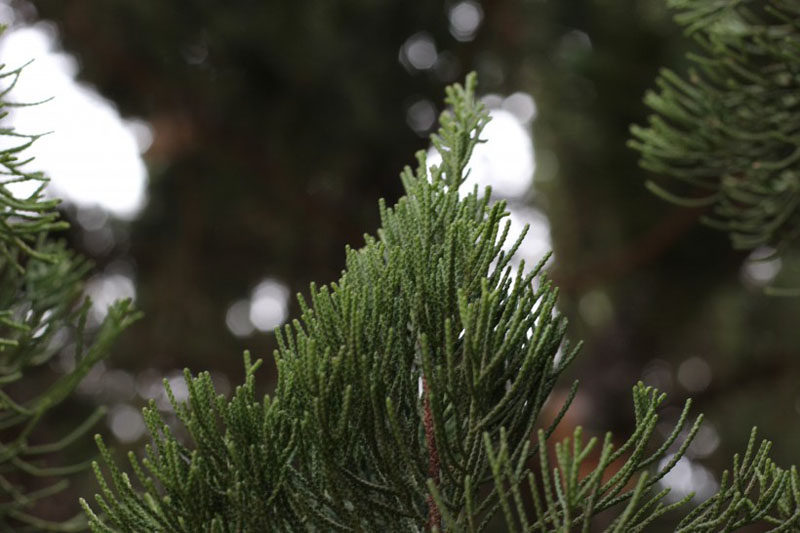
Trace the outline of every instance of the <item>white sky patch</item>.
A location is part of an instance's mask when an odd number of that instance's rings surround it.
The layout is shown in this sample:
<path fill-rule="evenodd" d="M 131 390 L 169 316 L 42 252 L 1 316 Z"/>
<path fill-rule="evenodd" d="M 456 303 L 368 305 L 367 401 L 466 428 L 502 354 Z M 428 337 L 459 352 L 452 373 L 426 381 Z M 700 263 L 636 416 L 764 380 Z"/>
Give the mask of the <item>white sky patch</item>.
<path fill-rule="evenodd" d="M 527 268 L 535 266 L 552 247 L 549 223 L 545 215 L 537 209 L 524 205 L 520 202 L 532 186 L 535 164 L 533 142 L 527 128 L 536 115 L 536 106 L 531 96 L 525 93 L 515 93 L 506 98 L 491 93 L 481 99 L 490 111 L 491 120 L 484 129 L 481 136 L 487 142 L 476 145 L 468 167 L 469 175 L 460 188 L 461 194 L 469 194 L 476 184 L 481 192 L 487 186 L 491 186 L 493 195 L 509 199 L 508 209 L 511 226 L 505 248 L 510 248 L 526 224 L 530 226 L 528 233 L 517 252 L 514 263 L 524 258 Z M 441 165 L 441 155 L 432 147 L 428 152 L 427 166 Z"/>
<path fill-rule="evenodd" d="M 17 85 L 7 99 L 12 102 L 30 103 L 54 98 L 38 106 L 13 109 L 9 117 L 11 123 L 18 132 L 29 134 L 54 132 L 39 139 L 29 153 L 37 156 L 29 170 L 41 170 L 51 178 L 51 193 L 82 207 L 100 207 L 123 219 L 133 219 L 145 204 L 146 170 L 140 154 L 148 148 L 153 136 L 149 127 L 144 121 L 124 121 L 112 104 L 90 88 L 76 82 L 77 63 L 74 57 L 58 50 L 53 31 L 47 31 L 48 25 L 37 25 L 7 30 L 0 40 L 0 61 L 9 69 L 14 69 L 34 59 L 24 70 Z"/>
<path fill-rule="evenodd" d="M 460 189 L 465 194 L 469 193 L 477 183 L 481 190 L 488 185 L 492 187 L 493 194 L 508 198 L 519 198 L 527 192 L 532 183 L 535 165 L 532 140 L 527 130 L 511 112 L 503 109 L 490 110 L 491 120 L 483 130 L 482 136 L 487 142 L 479 144 L 475 147 L 472 158 L 468 167 L 469 175 Z M 429 166 L 441 164 L 441 156 L 432 148 L 427 156 Z"/>
<path fill-rule="evenodd" d="M 531 207 L 517 206 L 510 204 L 508 209 L 510 214 L 508 219 L 511 223 L 508 238 L 504 244 L 504 249 L 510 249 L 522 231 L 525 225 L 529 225 L 528 233 L 518 249 L 515 258 L 512 262 L 517 263 L 520 259 L 524 260 L 528 269 L 534 267 L 552 247 L 549 222 L 545 215 L 540 211 Z"/>

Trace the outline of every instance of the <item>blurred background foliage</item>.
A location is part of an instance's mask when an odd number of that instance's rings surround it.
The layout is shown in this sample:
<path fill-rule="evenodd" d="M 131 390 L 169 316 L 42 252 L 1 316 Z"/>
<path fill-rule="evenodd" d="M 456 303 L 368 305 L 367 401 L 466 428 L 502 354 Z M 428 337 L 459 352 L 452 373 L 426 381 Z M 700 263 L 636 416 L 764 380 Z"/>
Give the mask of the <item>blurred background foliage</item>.
<path fill-rule="evenodd" d="M 336 279 L 344 264 L 344 244 L 359 245 L 378 225 L 377 198 L 393 202 L 401 192 L 398 173 L 427 142 L 445 85 L 473 70 L 498 123 L 511 116 L 532 136 L 535 173 L 510 186 L 499 173 L 516 154 L 486 155 L 488 181 L 499 178 L 519 220 L 532 223 L 539 243 L 526 253 L 534 260 L 549 245 L 556 253 L 549 272 L 561 288 L 561 307 L 570 320 L 570 337 L 587 343 L 572 373 L 583 383 L 564 430 L 580 423 L 594 431 L 612 429 L 621 436 L 632 424 L 627 407 L 631 386 L 640 379 L 671 394 L 665 428 L 689 395 L 709 421 L 668 482 L 680 493 L 691 487 L 706 495 L 734 452 L 744 448 L 752 424 L 775 442 L 774 457 L 779 464 L 796 463 L 796 442 L 800 442 L 799 299 L 766 297 L 762 290 L 781 265 L 749 262 L 745 252 L 733 251 L 724 236 L 697 224 L 702 211 L 670 206 L 647 192 L 643 184 L 650 176 L 637 166 L 637 154 L 626 147 L 630 123 L 644 124 L 648 112 L 641 100 L 662 65 L 683 73 L 691 43 L 682 36 L 663 0 L 475 0 L 413 3 L 360 0 L 246 1 L 68 0 L 6 1 L 0 13 L 14 29 L 36 28 L 72 56 L 78 81 L 108 100 L 120 116 L 137 121 L 146 138 L 146 198 L 134 212 L 119 216 L 87 201 L 66 202 L 65 215 L 74 222 L 69 237 L 73 245 L 96 262 L 95 289 L 132 293 L 146 318 L 132 327 L 105 366 L 88 376 L 75 403 L 109 403 L 108 431 L 125 447 L 137 444 L 144 429 L 136 413 L 147 397 L 160 397 L 162 375 L 179 387 L 181 368 L 210 369 L 223 390 L 241 381 L 241 351 L 246 348 L 271 363 L 274 326 L 298 313 L 292 294 Z M 269 392 L 275 379 L 262 371 L 261 385 Z"/>

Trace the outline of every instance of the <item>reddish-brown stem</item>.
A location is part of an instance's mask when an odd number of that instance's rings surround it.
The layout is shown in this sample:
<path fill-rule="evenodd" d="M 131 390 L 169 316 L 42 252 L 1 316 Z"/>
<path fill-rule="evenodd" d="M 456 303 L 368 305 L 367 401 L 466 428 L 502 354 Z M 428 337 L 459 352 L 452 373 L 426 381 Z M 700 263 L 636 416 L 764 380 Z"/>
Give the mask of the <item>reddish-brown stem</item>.
<path fill-rule="evenodd" d="M 433 423 L 433 417 L 430 403 L 428 381 L 423 375 L 422 380 L 423 395 L 424 425 L 427 447 L 429 458 L 429 475 L 437 487 L 440 481 L 440 464 Z M 430 532 L 435 527 L 441 530 L 441 517 L 440 512 L 432 495 L 429 493 L 426 501 L 429 509 L 429 518 L 427 527 Z"/>

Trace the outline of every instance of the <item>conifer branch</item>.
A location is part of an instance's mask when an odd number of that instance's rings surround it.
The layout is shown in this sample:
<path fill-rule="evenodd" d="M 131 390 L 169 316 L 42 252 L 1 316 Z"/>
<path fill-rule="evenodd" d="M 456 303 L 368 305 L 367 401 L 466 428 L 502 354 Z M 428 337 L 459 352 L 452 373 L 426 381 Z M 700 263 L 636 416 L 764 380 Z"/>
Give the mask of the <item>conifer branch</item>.
<path fill-rule="evenodd" d="M 800 59 L 800 32 L 797 24 L 800 9 L 795 1 L 771 0 L 760 3 L 747 0 L 671 0 L 670 4 L 677 12 L 676 19 L 694 40 L 700 51 L 688 56 L 693 65 L 685 77 L 670 70 L 662 70 L 657 80 L 658 90 L 646 93 L 645 102 L 654 112 L 647 127 L 633 126 L 630 145 L 641 153 L 641 166 L 657 174 L 659 183 L 647 182 L 650 190 L 670 202 L 691 207 L 708 206 L 704 223 L 729 233 L 734 248 L 751 249 L 761 246 L 783 248 L 795 244 L 800 231 L 800 175 L 797 170 L 800 159 L 800 99 L 800 81 L 796 75 Z"/>
<path fill-rule="evenodd" d="M 469 76 L 465 85 L 447 89 L 449 108 L 441 117 L 441 128 L 431 141 L 443 157 L 440 167 L 428 168 L 424 153 L 417 154 L 417 169 L 405 168 L 401 175 L 406 194 L 391 208 L 380 202 L 381 228 L 358 250 L 346 248 L 346 268 L 338 281 L 322 288 L 312 284 L 308 296 L 298 296 L 302 315 L 277 332 L 278 385 L 272 397 L 255 398 L 255 365 L 245 353 L 245 381 L 228 400 L 216 393 L 208 373 L 185 374 L 189 399 L 179 403 L 167 387 L 173 410 L 189 439 L 178 439 L 152 403 L 143 413 L 152 440 L 143 459 L 130 458 L 136 485 L 116 464 L 98 436 L 105 469 L 94 465 L 100 488 L 95 509 L 82 500 L 93 532 L 376 532 L 480 532 L 484 531 L 559 532 L 594 530 L 599 512 L 610 518 L 607 531 L 637 533 L 688 504 L 692 495 L 670 503 L 661 481 L 683 456 L 702 422 L 702 416 L 690 421 L 688 401 L 672 432 L 660 442 L 654 436 L 665 395 L 640 383 L 633 388 L 634 431 L 618 448 L 611 437 L 584 439 L 580 428 L 560 444 L 548 441 L 575 394 L 576 384 L 554 422 L 547 427 L 539 417 L 559 377 L 578 352 L 563 341 L 567 322 L 556 310 L 557 290 L 543 274 L 544 260 L 531 270 L 510 267 L 511 254 L 503 250 L 508 234 L 506 204 L 490 200 L 490 190 L 459 195 L 471 153 L 489 116 L 475 96 L 475 77 Z M 777 531 L 798 526 L 796 470 L 781 471 L 767 459 L 768 446 L 754 451 L 752 444 L 743 459 L 734 462 L 733 484 L 686 515 L 680 526 L 686 531 L 728 531 L 751 524 L 778 524 Z"/>
<path fill-rule="evenodd" d="M 0 426 L 3 430 L 3 440 L 0 444 L 0 493 L 4 504 L 0 508 L 0 530 L 77 531 L 87 527 L 83 515 L 59 524 L 36 517 L 32 510 L 39 501 L 63 491 L 68 485 L 67 476 L 89 466 L 85 464 L 51 466 L 50 455 L 72 444 L 94 426 L 105 411 L 101 408 L 63 438 L 51 443 L 32 443 L 32 433 L 47 417 L 48 412 L 66 399 L 89 370 L 107 355 L 111 345 L 125 329 L 140 316 L 129 302 L 120 302 L 112 306 L 96 333 L 85 336 L 85 324 L 90 302 L 83 297 L 83 280 L 91 267 L 87 261 L 66 248 L 65 243 L 53 240 L 52 233 L 69 227 L 56 210 L 60 200 L 45 197 L 45 190 L 48 180 L 40 173 L 27 170 L 32 158 L 24 155 L 41 134 L 20 134 L 9 127 L 1 127 L 0 136 L 13 139 L 16 144 L 0 151 Z M 66 344 L 74 349 L 76 365 L 35 395 L 25 392 L 26 400 L 20 400 L 20 386 L 32 370 L 46 364 L 63 348 L 64 342 L 55 342 L 58 336 L 66 336 Z M 0 81 L 8 82 L 0 91 L 0 98 L 5 98 L 16 83 L 24 67 L 0 73 Z M 45 487 L 33 477 L 49 479 Z M 21 185 L 31 191 L 21 195 Z M 0 107 L 12 106 L 3 100 Z M 27 388 L 37 387 L 33 381 Z"/>

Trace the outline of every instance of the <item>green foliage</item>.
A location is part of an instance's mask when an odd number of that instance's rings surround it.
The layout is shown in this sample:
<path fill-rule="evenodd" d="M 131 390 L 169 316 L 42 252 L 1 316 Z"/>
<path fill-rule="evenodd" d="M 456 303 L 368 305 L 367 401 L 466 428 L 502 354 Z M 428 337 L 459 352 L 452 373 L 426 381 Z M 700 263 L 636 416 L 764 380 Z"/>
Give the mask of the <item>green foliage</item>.
<path fill-rule="evenodd" d="M 598 441 L 595 437 L 583 444 L 581 427 L 576 428 L 572 439 L 555 444 L 556 467 L 551 467 L 543 431 L 537 432 L 541 469 L 539 478 L 509 457 L 505 438 L 496 452 L 487 441 L 495 484 L 509 488 L 500 497 L 508 531 L 590 531 L 592 516 L 616 506 L 614 517 L 603 530 L 638 532 L 656 524 L 658 519 L 691 502 L 693 493 L 672 504 L 664 504 L 670 489 L 654 493 L 657 481 L 665 476 L 681 459 L 699 427 L 702 417 L 698 417 L 674 454 L 665 455 L 685 427 L 690 401 L 686 404 L 680 419 L 668 438 L 654 453 L 644 453 L 658 419 L 656 409 L 666 396 L 640 383 L 634 389 L 634 409 L 637 423 L 634 433 L 620 448 L 614 450 L 611 434 L 606 434 L 596 466 L 581 479 L 578 474 Z M 755 451 L 756 431 L 754 427 L 744 456 L 735 455 L 732 472 L 723 471 L 721 487 L 717 493 L 689 511 L 674 529 L 682 533 L 694 532 L 733 531 L 756 525 L 770 531 L 795 531 L 800 525 L 800 480 L 795 466 L 788 471 L 780 469 L 767 456 L 771 444 L 764 440 Z M 531 517 L 523 504 L 522 491 L 523 485 L 532 493 L 534 512 Z M 609 471 L 609 465 L 621 458 L 625 458 L 624 464 L 615 471 Z M 651 473 L 652 467 L 657 461 L 665 464 Z"/>
<path fill-rule="evenodd" d="M 556 293 L 549 282 L 533 283 L 543 264 L 528 272 L 508 266 L 513 254 L 502 250 L 509 228 L 503 201 L 490 206 L 488 194 L 481 198 L 476 190 L 461 200 L 457 194 L 470 155 L 488 118 L 481 104 L 474 102 L 474 81 L 472 77 L 465 88 L 451 87 L 447 100 L 454 112 L 443 116 L 440 134 L 432 140 L 443 156 L 443 164 L 429 175 L 422 152 L 416 174 L 408 167 L 401 176 L 407 195 L 390 210 L 381 205 L 382 229 L 359 251 L 347 250 L 347 271 L 331 288 L 311 289 L 311 307 L 301 300 L 302 318 L 279 336 L 277 395 L 300 428 L 300 441 L 311 445 L 300 450 L 297 470 L 308 498 L 307 507 L 321 521 L 343 531 L 376 530 L 413 531 L 430 520 L 428 479 L 433 479 L 442 503 L 438 511 L 464 516 L 466 501 L 492 509 L 496 495 L 478 503 L 489 468 L 483 440 L 498 441 L 502 427 L 514 444 L 513 456 L 518 457 L 558 376 L 577 352 L 565 346 L 563 360 L 556 359 L 567 323 L 553 311 Z"/>
<path fill-rule="evenodd" d="M 587 531 L 598 523 L 610 531 L 638 532 L 691 499 L 668 504 L 666 489 L 657 492 L 658 482 L 683 456 L 702 420 L 688 423 L 689 402 L 671 433 L 663 442 L 652 442 L 664 394 L 640 384 L 633 388 L 635 431 L 616 449 L 607 435 L 595 463 L 591 458 L 598 441 L 593 437 L 584 445 L 580 428 L 572 439 L 550 446 L 548 440 L 575 395 L 577 383 L 555 420 L 542 420 L 542 410 L 559 376 L 577 353 L 563 341 L 565 321 L 555 310 L 557 291 L 541 273 L 544 261 L 530 271 L 509 264 L 524 234 L 507 251 L 503 246 L 509 231 L 504 202 L 490 203 L 489 191 L 458 197 L 468 161 L 489 115 L 475 97 L 475 77 L 470 75 L 465 85 L 448 88 L 446 111 L 433 143 L 444 158 L 441 166 L 428 169 L 423 152 L 416 173 L 406 167 L 401 176 L 407 194 L 391 209 L 381 204 L 382 227 L 359 251 L 347 249 L 347 267 L 337 283 L 310 290 L 310 303 L 300 297 L 302 316 L 279 333 L 278 384 L 273 398 L 256 399 L 253 365 L 245 355 L 246 380 L 229 401 L 215 392 L 209 374 L 187 375 L 188 401 L 178 402 L 166 387 L 181 428 L 173 431 L 151 403 L 144 414 L 153 441 L 141 461 L 129 453 L 134 480 L 121 471 L 99 437 L 98 441 L 111 480 L 95 465 L 102 493 L 96 497 L 99 515 L 83 500 L 93 532 L 182 532 L 351 531 L 356 532 L 491 531 L 504 521 L 507 531 Z M 767 459 L 767 443 L 754 452 L 754 436 L 743 459 L 735 459 L 731 483 L 726 475 L 720 493 L 687 514 L 680 525 L 681 531 L 727 531 L 759 521 L 783 530 L 800 527 L 797 472 L 780 470 Z"/>
<path fill-rule="evenodd" d="M 209 373 L 204 373 L 193 379 L 186 371 L 186 381 L 190 395 L 188 404 L 178 404 L 165 382 L 175 412 L 196 443 L 196 449 L 190 449 L 179 443 L 152 403 L 143 413 L 153 441 L 140 465 L 132 452 L 128 455 L 136 478 L 146 490 L 141 495 L 134 489 L 127 475 L 118 470 L 101 439 L 96 437 L 104 459 L 111 470 L 111 478 L 117 497 L 106 483 L 97 465 L 95 469 L 103 492 L 98 498 L 99 506 L 109 517 L 114 528 L 105 527 L 83 501 L 94 531 L 210 531 L 291 531 L 298 522 L 284 488 L 289 474 L 289 465 L 296 448 L 295 429 L 277 403 L 266 397 L 261 402 L 255 397 L 254 373 L 261 363 L 251 364 L 249 355 L 245 354 L 246 379 L 244 385 L 238 387 L 230 401 L 216 394 Z"/>
<path fill-rule="evenodd" d="M 666 199 L 687 206 L 710 206 L 710 212 L 704 219 L 706 223 L 729 233 L 734 247 L 744 249 L 765 245 L 780 248 L 795 242 L 800 234 L 799 206 L 800 202 L 800 128 L 800 4 L 792 0 L 730 0 L 710 2 L 706 0 L 671 0 L 670 5 L 679 11 L 677 18 L 702 51 L 688 56 L 694 66 L 684 78 L 670 70 L 663 70 L 657 80 L 659 92 L 648 92 L 644 101 L 657 114 L 651 115 L 648 128 L 633 127 L 631 145 L 641 152 L 643 167 L 684 183 L 665 188 L 653 182 L 648 183 L 649 188 Z"/>
<path fill-rule="evenodd" d="M 768 531 L 796 531 L 800 526 L 800 477 L 795 466 L 788 471 L 782 470 L 769 459 L 768 454 L 771 444 L 763 440 L 756 451 L 756 431 L 754 427 L 744 456 L 735 455 L 732 470 L 723 472 L 720 491 L 690 512 L 679 524 L 677 530 L 681 532 L 698 531 L 731 531 L 758 523 L 763 527 L 774 526 Z"/>
<path fill-rule="evenodd" d="M 2 433 L 0 440 L 0 531 L 69 531 L 85 528 L 85 521 L 81 515 L 62 523 L 54 523 L 38 518 L 33 510 L 42 500 L 63 490 L 68 484 L 65 476 L 89 465 L 52 466 L 52 454 L 62 450 L 85 434 L 104 413 L 99 409 L 67 435 L 55 442 L 35 443 L 32 436 L 49 410 L 63 401 L 92 367 L 106 355 L 110 346 L 125 327 L 138 317 L 128 301 L 112 305 L 98 331 L 90 334 L 85 331 L 89 300 L 82 301 L 83 287 L 82 281 L 91 266 L 86 261 L 67 249 L 63 242 L 53 241 L 48 234 L 68 227 L 60 218 L 56 208 L 58 200 L 44 198 L 44 189 L 48 180 L 40 174 L 24 170 L 32 159 L 22 155 L 39 136 L 20 134 L 5 126 L 0 132 L 5 147 L 0 152 L 0 426 Z M 39 372 L 67 343 L 71 343 L 75 356 L 75 367 L 42 389 L 41 380 L 31 379 L 31 374 Z M 7 83 L 0 95 L 3 101 L 20 76 L 22 68 L 0 73 L 0 79 Z M 1 103 L 3 108 L 13 104 Z"/>
<path fill-rule="evenodd" d="M 510 531 L 568 531 L 578 528 L 588 532 L 593 516 L 607 509 L 619 506 L 621 511 L 607 529 L 614 531 L 639 531 L 666 513 L 688 502 L 691 496 L 670 505 L 664 505 L 663 500 L 670 490 L 664 489 L 655 495 L 651 494 L 658 481 L 668 473 L 683 455 L 700 425 L 702 417 L 698 417 L 681 443 L 680 448 L 665 465 L 650 475 L 647 469 L 664 457 L 665 452 L 677 441 L 686 424 L 690 403 L 686 404 L 680 419 L 668 438 L 651 454 L 647 448 L 658 422 L 657 408 L 664 401 L 665 395 L 640 383 L 633 390 L 636 430 L 620 448 L 614 449 L 611 433 L 606 434 L 597 463 L 589 474 L 579 480 L 579 472 L 599 441 L 593 437 L 584 445 L 580 426 L 575 430 L 571 444 L 569 438 L 555 445 L 556 469 L 551 468 L 545 433 L 539 429 L 536 444 L 539 450 L 540 474 L 538 481 L 533 471 L 516 462 L 508 453 L 507 440 L 503 434 L 499 449 L 495 451 L 490 442 L 486 443 L 495 484 L 499 487 L 508 486 L 507 491 L 500 491 L 502 510 Z M 533 519 L 529 519 L 521 494 L 521 487 L 526 481 L 533 498 L 534 510 Z M 623 458 L 625 462 L 613 472 L 609 472 L 609 466 Z"/>

